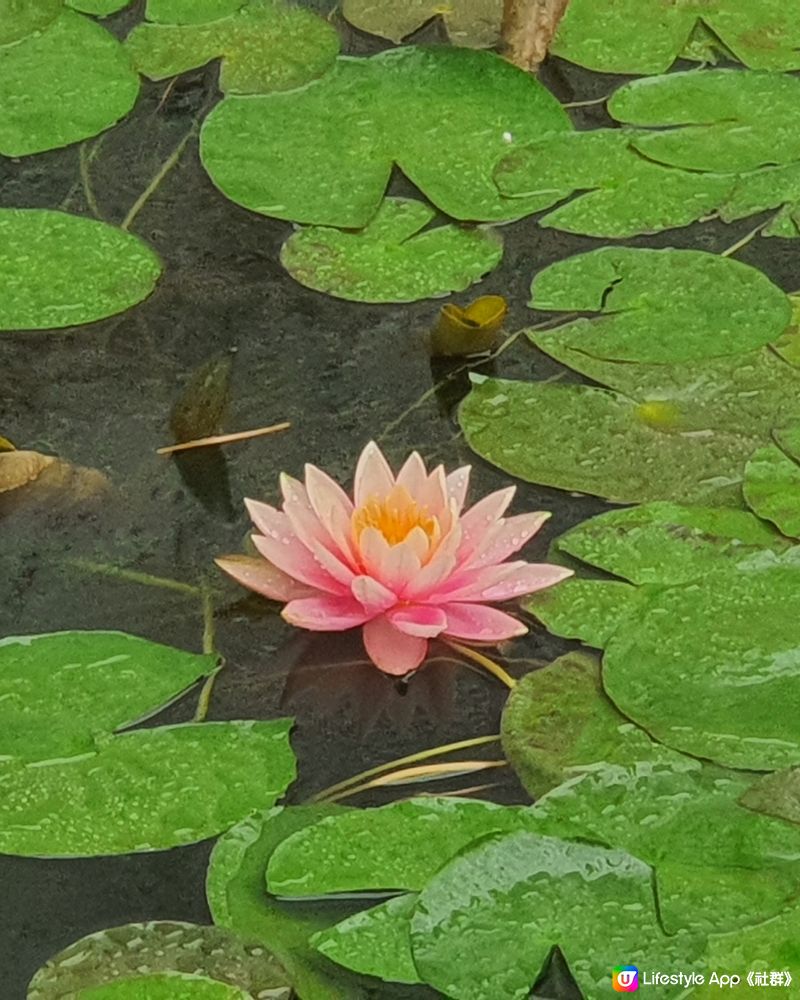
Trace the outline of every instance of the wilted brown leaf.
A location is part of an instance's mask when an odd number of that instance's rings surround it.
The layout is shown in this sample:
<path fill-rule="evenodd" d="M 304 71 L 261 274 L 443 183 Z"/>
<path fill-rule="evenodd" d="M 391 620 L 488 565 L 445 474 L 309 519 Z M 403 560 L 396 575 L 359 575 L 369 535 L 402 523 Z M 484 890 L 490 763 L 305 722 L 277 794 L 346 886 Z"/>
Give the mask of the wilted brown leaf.
<path fill-rule="evenodd" d="M 546 56 L 557 28 L 567 8 L 569 0 L 505 0 L 503 17 L 502 36 L 506 58 L 515 65 L 529 72 L 536 72 Z"/>
<path fill-rule="evenodd" d="M 0 453 L 0 515 L 7 515 L 22 506 L 45 503 L 61 503 L 72 505 L 92 500 L 104 494 L 111 487 L 108 478 L 98 470 L 74 465 L 64 460 L 34 451 L 15 450 Z"/>

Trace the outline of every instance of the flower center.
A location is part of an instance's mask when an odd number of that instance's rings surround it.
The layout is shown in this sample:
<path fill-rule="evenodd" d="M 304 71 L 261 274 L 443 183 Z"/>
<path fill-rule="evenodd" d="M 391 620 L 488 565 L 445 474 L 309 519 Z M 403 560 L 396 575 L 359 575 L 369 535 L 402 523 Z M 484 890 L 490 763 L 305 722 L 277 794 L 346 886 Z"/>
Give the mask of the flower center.
<path fill-rule="evenodd" d="M 401 543 L 416 528 L 421 528 L 431 542 L 438 536 L 439 526 L 436 518 L 430 515 L 425 507 L 420 507 L 403 487 L 396 486 L 385 499 L 372 498 L 353 513 L 352 526 L 354 536 L 357 542 L 364 530 L 369 527 L 377 529 L 391 546 Z"/>

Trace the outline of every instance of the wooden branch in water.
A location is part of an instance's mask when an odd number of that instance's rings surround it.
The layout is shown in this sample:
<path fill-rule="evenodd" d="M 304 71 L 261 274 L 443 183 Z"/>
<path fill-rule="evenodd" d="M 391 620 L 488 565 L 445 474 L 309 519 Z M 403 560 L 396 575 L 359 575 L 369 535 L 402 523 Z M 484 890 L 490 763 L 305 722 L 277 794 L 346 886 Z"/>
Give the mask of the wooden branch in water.
<path fill-rule="evenodd" d="M 187 450 L 197 448 L 222 445 L 247 440 L 282 431 L 291 428 L 290 422 L 283 422 L 278 424 L 247 431 L 207 437 L 163 447 L 157 449 L 157 454 L 168 455 Z"/>
<path fill-rule="evenodd" d="M 567 8 L 569 0 L 504 0 L 504 9 L 502 35 L 505 56 L 510 62 L 528 72 L 536 72 L 547 54 L 551 42 L 559 23 Z"/>

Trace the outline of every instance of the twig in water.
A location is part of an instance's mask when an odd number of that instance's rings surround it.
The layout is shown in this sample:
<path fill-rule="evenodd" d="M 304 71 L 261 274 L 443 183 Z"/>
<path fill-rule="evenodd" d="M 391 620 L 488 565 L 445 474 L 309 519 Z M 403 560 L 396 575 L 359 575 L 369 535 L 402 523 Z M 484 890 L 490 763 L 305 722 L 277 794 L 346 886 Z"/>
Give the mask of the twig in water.
<path fill-rule="evenodd" d="M 285 430 L 291 427 L 291 422 L 283 422 L 278 424 L 242 432 L 206 437 L 159 448 L 156 453 L 162 455 L 168 455 L 190 449 L 226 444 L 251 439 Z"/>

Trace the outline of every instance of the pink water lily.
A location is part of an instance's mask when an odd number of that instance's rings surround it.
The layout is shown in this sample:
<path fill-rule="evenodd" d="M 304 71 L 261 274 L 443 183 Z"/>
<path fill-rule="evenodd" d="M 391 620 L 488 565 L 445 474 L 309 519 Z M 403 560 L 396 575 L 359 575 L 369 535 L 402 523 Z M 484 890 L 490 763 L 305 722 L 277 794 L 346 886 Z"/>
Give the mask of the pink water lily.
<path fill-rule="evenodd" d="M 305 484 L 282 474 L 283 510 L 254 500 L 245 501 L 257 532 L 252 539 L 263 560 L 234 557 L 219 558 L 216 563 L 239 583 L 271 599 L 286 602 L 282 617 L 297 627 L 318 631 L 339 631 L 362 626 L 366 652 L 381 671 L 402 676 L 418 668 L 425 658 L 429 640 L 438 636 L 470 642 L 495 643 L 526 633 L 526 626 L 510 614 L 491 606 L 551 586 L 572 573 L 557 565 L 505 561 L 537 532 L 550 514 L 539 512 L 503 518 L 516 490 L 513 486 L 491 494 L 464 511 L 470 468 L 465 466 L 447 475 L 441 465 L 428 472 L 420 455 L 412 453 L 396 477 L 377 445 L 371 442 L 362 452 L 356 468 L 353 501 L 329 476 L 311 464 L 305 467 Z"/>

